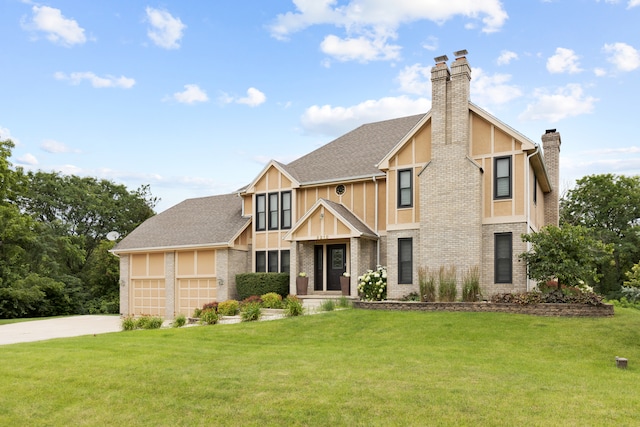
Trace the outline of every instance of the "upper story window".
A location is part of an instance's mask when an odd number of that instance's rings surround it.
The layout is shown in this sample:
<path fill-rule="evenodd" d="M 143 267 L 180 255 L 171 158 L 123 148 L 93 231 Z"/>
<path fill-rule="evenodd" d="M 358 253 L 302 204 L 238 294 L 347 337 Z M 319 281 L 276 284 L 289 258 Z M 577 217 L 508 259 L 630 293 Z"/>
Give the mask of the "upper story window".
<path fill-rule="evenodd" d="M 291 202 L 291 191 L 281 193 L 281 229 L 287 229 L 291 228 L 291 213 L 292 209 Z"/>
<path fill-rule="evenodd" d="M 404 208 L 413 206 L 413 176 L 412 169 L 404 169 L 402 170 L 398 170 L 398 187 L 397 204 L 398 208 Z"/>
<path fill-rule="evenodd" d="M 256 231 L 261 231 L 266 229 L 266 195 L 262 194 L 258 194 L 260 195 L 256 195 L 256 214 L 255 225 Z"/>
<path fill-rule="evenodd" d="M 291 191 L 279 192 L 264 194 L 257 194 L 255 197 L 256 204 L 255 211 L 255 227 L 256 231 L 263 231 L 267 229 L 272 230 L 283 229 L 287 229 L 291 228 L 292 218 L 292 198 Z"/>
<path fill-rule="evenodd" d="M 512 198 L 512 162 L 511 155 L 507 157 L 501 157 L 495 158 L 494 165 L 494 198 L 499 199 Z"/>
<path fill-rule="evenodd" d="M 269 193 L 268 198 L 269 196 L 268 205 L 269 216 L 268 225 L 269 230 L 278 229 L 279 223 L 278 221 L 279 217 L 278 200 L 279 196 L 278 193 Z"/>

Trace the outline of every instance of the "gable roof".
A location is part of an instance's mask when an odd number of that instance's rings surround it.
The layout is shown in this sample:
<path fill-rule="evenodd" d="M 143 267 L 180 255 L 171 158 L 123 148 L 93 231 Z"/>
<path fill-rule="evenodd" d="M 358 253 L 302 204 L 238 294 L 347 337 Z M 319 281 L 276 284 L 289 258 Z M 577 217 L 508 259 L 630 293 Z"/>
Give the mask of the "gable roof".
<path fill-rule="evenodd" d="M 374 175 L 385 175 L 376 166 L 398 142 L 406 136 L 424 116 L 424 114 L 411 116 L 372 123 L 363 125 L 302 157 L 286 165 L 285 168 L 294 179 L 301 184 L 309 184 L 370 177 Z"/>
<path fill-rule="evenodd" d="M 345 225 L 350 231 L 351 236 L 356 237 L 367 237 L 377 239 L 379 236 L 346 207 L 339 203 L 328 200 L 320 197 L 314 204 L 301 218 L 288 233 L 284 236 L 284 240 L 291 240 L 296 231 L 306 225 L 309 218 L 322 207 L 329 211 Z"/>
<path fill-rule="evenodd" d="M 118 253 L 153 249 L 216 246 L 229 247 L 235 239 L 250 223 L 250 218 L 242 217 L 242 199 L 235 194 L 227 194 L 208 197 L 188 199 L 148 219 L 139 226 L 117 244 L 111 252 Z"/>

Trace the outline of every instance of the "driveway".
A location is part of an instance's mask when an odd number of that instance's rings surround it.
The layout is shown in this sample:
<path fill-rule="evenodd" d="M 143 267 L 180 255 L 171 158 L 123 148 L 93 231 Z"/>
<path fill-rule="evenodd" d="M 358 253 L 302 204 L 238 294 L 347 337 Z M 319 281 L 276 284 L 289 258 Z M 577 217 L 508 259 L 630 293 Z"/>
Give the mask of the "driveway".
<path fill-rule="evenodd" d="M 56 338 L 71 337 L 121 331 L 121 320 L 119 316 L 115 315 L 111 316 L 99 315 L 84 315 L 82 316 L 75 316 L 23 322 L 0 325 L 0 345 L 46 340 Z"/>

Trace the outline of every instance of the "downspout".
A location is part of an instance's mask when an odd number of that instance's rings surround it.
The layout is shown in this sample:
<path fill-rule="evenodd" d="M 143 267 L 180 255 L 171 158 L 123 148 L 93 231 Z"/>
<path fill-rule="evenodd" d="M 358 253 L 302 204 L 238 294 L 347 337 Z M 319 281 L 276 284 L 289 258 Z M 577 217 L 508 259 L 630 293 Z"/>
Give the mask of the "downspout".
<path fill-rule="evenodd" d="M 375 202 L 374 207 L 375 205 L 374 214 L 374 229 L 375 233 L 379 236 L 378 227 L 378 208 L 379 210 L 378 201 L 379 203 L 378 196 L 378 182 L 373 174 L 372 179 L 375 184 Z M 376 265 L 380 265 L 380 245 L 381 243 L 379 238 L 376 247 Z"/>
<path fill-rule="evenodd" d="M 534 152 L 527 156 L 527 163 L 526 186 L 526 229 L 527 235 L 530 231 L 531 227 L 530 221 L 531 215 L 531 192 L 530 183 L 531 165 L 530 160 L 533 156 L 538 154 L 540 148 L 537 144 Z M 530 291 L 530 281 L 528 277 L 528 265 L 527 270 L 526 287 L 527 291 Z M 531 243 L 527 243 L 527 251 L 531 250 Z"/>

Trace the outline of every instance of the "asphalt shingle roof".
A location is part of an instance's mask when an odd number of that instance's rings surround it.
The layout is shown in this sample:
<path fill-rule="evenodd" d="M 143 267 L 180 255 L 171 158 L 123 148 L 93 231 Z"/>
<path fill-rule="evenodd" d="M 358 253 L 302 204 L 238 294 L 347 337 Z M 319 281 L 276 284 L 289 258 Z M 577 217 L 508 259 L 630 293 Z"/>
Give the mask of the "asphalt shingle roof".
<path fill-rule="evenodd" d="M 376 175 L 382 173 L 376 166 L 415 125 L 423 118 L 423 114 L 372 123 L 363 125 L 283 167 L 301 184 L 330 181 Z"/>
<path fill-rule="evenodd" d="M 118 243 L 114 249 L 115 252 L 137 249 L 224 244 L 228 242 L 251 220 L 242 216 L 242 199 L 235 194 L 227 194 L 208 197 L 188 199 L 148 219 Z"/>

